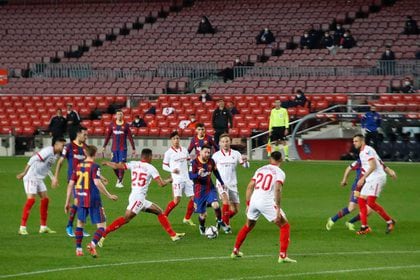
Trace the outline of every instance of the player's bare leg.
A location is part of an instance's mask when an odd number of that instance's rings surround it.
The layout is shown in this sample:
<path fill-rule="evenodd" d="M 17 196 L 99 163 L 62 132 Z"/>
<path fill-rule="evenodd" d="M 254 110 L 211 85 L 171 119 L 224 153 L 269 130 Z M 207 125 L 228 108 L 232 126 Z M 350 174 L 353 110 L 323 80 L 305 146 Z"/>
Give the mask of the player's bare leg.
<path fill-rule="evenodd" d="M 280 246 L 279 257 L 278 262 L 281 263 L 296 263 L 297 261 L 288 257 L 287 254 L 287 250 L 289 245 L 290 239 L 290 226 L 287 219 L 282 215 L 280 213 L 280 217 L 278 217 L 273 221 L 280 229 L 280 238 L 279 236 Z"/>
<path fill-rule="evenodd" d="M 23 235 L 28 235 L 27 228 L 26 229 L 27 220 L 28 220 L 31 209 L 33 206 L 35 202 L 36 196 L 35 194 L 27 194 L 27 199 L 23 208 L 22 214 L 20 227 L 18 233 L 18 234 Z"/>
<path fill-rule="evenodd" d="M 40 226 L 39 233 L 56 233 L 56 231 L 51 230 L 47 225 L 48 209 L 49 199 L 47 193 L 48 192 L 40 192 L 38 193 L 39 195 L 41 200 L 40 209 L 40 218 L 41 218 L 40 222 Z"/>
<path fill-rule="evenodd" d="M 191 217 L 195 209 L 194 206 L 194 196 L 190 196 L 189 199 L 187 206 L 187 210 L 184 218 L 183 221 L 184 224 L 187 224 L 191 226 L 196 226 L 191 219 Z"/>
<path fill-rule="evenodd" d="M 246 223 L 241 229 L 238 233 L 236 239 L 234 248 L 231 254 L 231 258 L 238 258 L 243 256 L 243 254 L 240 250 L 240 248 L 247 236 L 250 231 L 255 227 L 256 223 L 256 221 L 247 219 Z"/>
<path fill-rule="evenodd" d="M 146 212 L 156 214 L 160 223 L 165 230 L 170 236 L 172 240 L 172 241 L 176 241 L 180 240 L 184 235 L 185 237 L 185 233 L 177 233 L 173 230 L 171 225 L 166 215 L 164 215 L 162 210 L 159 206 L 154 203 L 152 203 L 151 207 L 144 210 Z"/>

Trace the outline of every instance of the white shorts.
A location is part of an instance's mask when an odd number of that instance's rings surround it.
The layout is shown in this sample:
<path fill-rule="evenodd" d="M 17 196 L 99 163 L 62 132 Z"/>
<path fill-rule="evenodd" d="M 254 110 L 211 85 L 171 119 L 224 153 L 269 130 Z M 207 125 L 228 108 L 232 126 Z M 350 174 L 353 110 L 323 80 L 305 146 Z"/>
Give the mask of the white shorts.
<path fill-rule="evenodd" d="M 226 193 L 230 202 L 233 203 L 239 204 L 240 202 L 238 190 L 236 185 L 226 186 L 225 185 L 224 189 L 220 183 L 217 183 L 216 186 L 217 192 L 218 190 L 219 198 L 221 198 L 222 193 Z"/>
<path fill-rule="evenodd" d="M 42 179 L 30 178 L 28 178 L 23 180 L 26 194 L 36 194 L 40 192 L 46 192 L 47 190 L 46 186 Z"/>
<path fill-rule="evenodd" d="M 144 209 L 147 209 L 151 207 L 152 206 L 152 202 L 148 201 L 145 197 L 144 194 L 136 193 L 131 193 L 129 197 L 129 203 L 127 207 L 127 210 L 129 210 L 134 213 L 137 214 Z"/>
<path fill-rule="evenodd" d="M 386 181 L 386 176 L 381 176 L 383 177 L 377 177 L 371 180 L 367 180 L 363 186 L 363 187 L 360 193 L 361 196 L 372 196 L 379 197 L 380 194 L 382 190 L 385 185 Z"/>
<path fill-rule="evenodd" d="M 258 220 L 259 216 L 262 214 L 269 222 L 273 222 L 277 217 L 277 207 L 274 202 L 275 201 L 256 200 L 252 200 L 252 197 L 248 208 L 247 217 L 250 220 L 254 220 L 254 221 Z M 286 216 L 282 209 L 280 209 L 280 213 L 286 220 Z"/>
<path fill-rule="evenodd" d="M 190 181 L 183 181 L 185 182 L 176 183 L 172 183 L 173 196 L 176 197 L 182 197 L 183 192 L 186 195 L 184 196 L 190 197 L 194 195 L 193 187 L 193 183 Z"/>

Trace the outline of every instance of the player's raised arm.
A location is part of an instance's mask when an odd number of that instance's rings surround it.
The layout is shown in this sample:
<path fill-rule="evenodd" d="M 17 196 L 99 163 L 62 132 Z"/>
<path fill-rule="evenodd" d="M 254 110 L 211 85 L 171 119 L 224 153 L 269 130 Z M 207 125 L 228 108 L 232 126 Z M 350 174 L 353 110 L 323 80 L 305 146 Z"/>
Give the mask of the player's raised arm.
<path fill-rule="evenodd" d="M 102 162 L 102 165 L 112 167 L 110 168 L 117 169 L 125 169 L 123 170 L 127 169 L 125 163 L 117 163 L 106 161 Z"/>

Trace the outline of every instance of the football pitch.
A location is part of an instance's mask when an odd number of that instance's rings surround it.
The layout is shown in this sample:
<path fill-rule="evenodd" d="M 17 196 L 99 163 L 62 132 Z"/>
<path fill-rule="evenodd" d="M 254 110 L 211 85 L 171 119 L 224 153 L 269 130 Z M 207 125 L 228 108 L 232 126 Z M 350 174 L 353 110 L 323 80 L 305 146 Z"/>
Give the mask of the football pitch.
<path fill-rule="evenodd" d="M 62 170 L 59 189 L 50 189 L 50 178 L 46 179 L 50 201 L 48 226 L 58 233 L 39 235 L 39 198 L 34 206 L 28 221 L 29 236 L 17 235 L 23 205 L 26 199 L 23 188 L 23 182 L 16 179 L 15 175 L 25 167 L 27 157 L 0 158 L 0 188 L 2 200 L 0 204 L 1 227 L 0 232 L 0 278 L 39 279 L 277 279 L 353 279 L 359 277 L 366 279 L 420 279 L 420 164 L 392 163 L 388 165 L 397 172 L 398 177 L 396 181 L 389 179 L 378 201 L 397 222 L 395 230 L 389 235 L 385 235 L 385 222 L 375 213 L 368 218 L 373 231 L 368 236 L 358 236 L 345 227 L 344 222 L 353 217 L 353 212 L 337 222 L 331 231 L 324 229 L 327 218 L 334 215 L 347 204 L 350 190 L 339 186 L 347 162 L 286 162 L 281 165 L 286 174 L 282 204 L 291 226 L 291 240 L 288 253 L 290 257 L 297 260 L 298 264 L 278 264 L 279 236 L 278 228 L 261 217 L 241 248 L 245 257 L 233 260 L 229 258 L 238 231 L 245 223 L 245 189 L 255 169 L 267 162 L 251 162 L 251 169 L 238 168 L 239 189 L 242 203 L 240 213 L 231 220 L 233 234 L 226 235 L 221 231 L 218 238 L 211 240 L 199 235 L 198 228 L 185 225 L 181 222 L 186 210 L 186 197 L 169 217 L 175 231 L 186 233 L 185 239 L 173 243 L 160 225 L 155 215 L 142 213 L 128 224 L 108 236 L 103 248 L 99 248 L 97 260 L 90 257 L 85 247 L 91 236 L 83 239 L 85 256 L 76 258 L 74 240 L 65 234 L 67 217 L 64 213 L 65 191 L 65 170 Z M 115 176 L 110 168 L 102 167 L 102 174 L 110 180 L 107 190 L 119 196 L 117 203 L 103 198 L 108 224 L 125 212 L 129 194 L 129 173 L 125 175 L 125 188 L 115 189 Z M 153 182 L 149 189 L 148 199 L 164 208 L 172 198 L 171 186 L 160 188 Z M 161 161 L 154 161 L 154 165 L 159 169 L 164 179 L 169 174 L 161 170 Z M 207 226 L 214 223 L 214 213 L 210 208 Z M 86 229 L 92 234 L 95 228 L 89 224 Z M 354 178 L 353 173 L 349 179 L 350 186 Z M 193 215 L 193 220 L 197 224 L 197 216 Z"/>

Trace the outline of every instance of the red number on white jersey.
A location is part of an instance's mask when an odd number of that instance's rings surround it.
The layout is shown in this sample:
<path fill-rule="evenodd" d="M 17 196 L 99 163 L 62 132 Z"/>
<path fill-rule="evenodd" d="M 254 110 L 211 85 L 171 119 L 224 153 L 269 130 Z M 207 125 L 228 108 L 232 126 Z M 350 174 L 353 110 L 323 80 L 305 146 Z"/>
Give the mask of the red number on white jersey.
<path fill-rule="evenodd" d="M 147 178 L 147 173 L 138 173 L 133 171 L 132 186 L 135 187 L 142 187 L 146 186 Z"/>
<path fill-rule="evenodd" d="M 257 177 L 256 184 L 254 188 L 254 189 L 258 189 L 260 188 L 265 191 L 270 190 L 272 184 L 273 178 L 272 174 L 268 173 L 269 174 L 259 173 L 258 172 Z"/>

